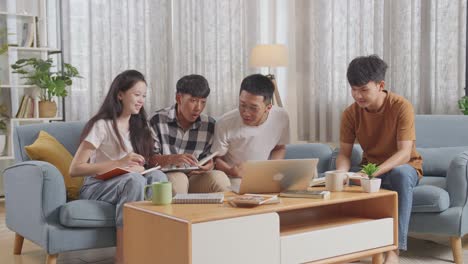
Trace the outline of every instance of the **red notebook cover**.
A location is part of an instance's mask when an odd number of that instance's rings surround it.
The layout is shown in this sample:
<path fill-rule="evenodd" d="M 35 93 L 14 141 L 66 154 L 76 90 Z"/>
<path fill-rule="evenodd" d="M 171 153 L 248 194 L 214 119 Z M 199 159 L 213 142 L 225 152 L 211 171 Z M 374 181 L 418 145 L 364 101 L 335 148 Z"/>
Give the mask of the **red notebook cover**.
<path fill-rule="evenodd" d="M 132 172 L 128 170 L 120 167 L 116 167 L 116 168 L 102 174 L 96 175 L 95 178 L 102 180 L 108 180 L 114 177 L 122 175 L 128 173 Z M 151 168 L 141 172 L 141 174 L 145 174 L 150 172 L 156 170 L 160 169 L 160 166 L 156 166 L 156 167 Z"/>
<path fill-rule="evenodd" d="M 108 180 L 114 177 L 125 174 L 131 172 L 127 170 L 119 167 L 118 167 L 99 175 L 96 175 L 95 178 L 102 180 Z"/>

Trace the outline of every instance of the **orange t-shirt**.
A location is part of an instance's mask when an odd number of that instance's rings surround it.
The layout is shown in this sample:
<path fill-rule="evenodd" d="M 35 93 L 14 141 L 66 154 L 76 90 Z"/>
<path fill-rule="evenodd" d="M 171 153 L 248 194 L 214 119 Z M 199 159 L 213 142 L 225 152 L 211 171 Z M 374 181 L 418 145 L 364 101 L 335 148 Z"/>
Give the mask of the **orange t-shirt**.
<path fill-rule="evenodd" d="M 401 96 L 384 90 L 387 94 L 384 104 L 378 112 L 372 113 L 354 103 L 345 109 L 342 116 L 340 135 L 340 141 L 344 143 L 354 144 L 355 140 L 360 144 L 363 150 L 363 156 L 361 166 L 370 162 L 380 165 L 398 151 L 397 146 L 397 141 L 405 141 L 412 140 L 413 144 L 410 161 L 407 163 L 416 169 L 419 176 L 422 177 L 422 156 L 416 151 L 415 144 L 416 136 L 415 134 L 414 111 L 410 102 Z"/>

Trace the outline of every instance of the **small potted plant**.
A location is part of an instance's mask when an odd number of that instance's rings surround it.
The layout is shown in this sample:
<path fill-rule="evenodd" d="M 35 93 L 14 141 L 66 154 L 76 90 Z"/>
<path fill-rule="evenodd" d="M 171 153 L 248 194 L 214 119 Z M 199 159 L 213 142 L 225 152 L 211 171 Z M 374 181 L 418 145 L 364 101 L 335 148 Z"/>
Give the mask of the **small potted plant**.
<path fill-rule="evenodd" d="M 368 176 L 368 179 L 361 179 L 361 185 L 364 192 L 373 193 L 371 192 L 376 192 L 380 189 L 381 183 L 381 178 L 375 177 L 374 174 L 379 168 L 376 164 L 372 163 L 368 163 L 368 164 L 363 166 L 361 172 L 362 172 Z"/>
<path fill-rule="evenodd" d="M 72 85 L 72 78 L 80 78 L 78 70 L 71 65 L 65 63 L 63 71 L 56 72 L 52 71 L 53 66 L 53 62 L 51 58 L 45 60 L 34 58 L 27 59 L 21 59 L 11 66 L 15 73 L 23 75 L 21 78 L 26 79 L 26 84 L 30 85 L 34 85 L 40 88 L 39 117 L 56 117 L 57 107 L 56 102 L 52 101 L 54 97 L 65 97 L 68 93 L 66 89 L 68 86 Z"/>
<path fill-rule="evenodd" d="M 458 102 L 459 108 L 464 115 L 468 115 L 468 96 L 463 96 Z"/>

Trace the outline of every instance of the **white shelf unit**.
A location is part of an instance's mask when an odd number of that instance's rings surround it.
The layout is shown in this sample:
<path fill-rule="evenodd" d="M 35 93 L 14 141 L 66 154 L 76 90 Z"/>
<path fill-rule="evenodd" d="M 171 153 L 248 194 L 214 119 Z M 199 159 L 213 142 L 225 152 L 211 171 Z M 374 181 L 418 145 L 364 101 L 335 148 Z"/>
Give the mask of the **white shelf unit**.
<path fill-rule="evenodd" d="M 46 123 L 52 121 L 56 121 L 63 120 L 62 108 L 63 100 L 56 98 L 54 99 L 57 104 L 57 115 L 52 118 L 39 118 L 38 107 L 40 88 L 32 85 L 26 85 L 24 81 L 19 74 L 14 74 L 11 66 L 19 59 L 34 58 L 47 59 L 52 57 L 56 68 L 61 65 L 60 43 L 57 41 L 60 37 L 59 26 L 48 24 L 49 19 L 53 23 L 58 23 L 58 0 L 0 0 L 0 28 L 6 29 L 6 32 L 1 32 L 3 39 L 0 44 L 8 43 L 8 51 L 0 56 L 0 104 L 7 106 L 10 119 L 7 126 L 7 142 L 5 151 L 0 153 L 0 160 L 5 160 L 14 159 L 13 138 L 13 134 L 15 127 L 26 124 L 37 123 Z M 33 115 L 26 118 L 15 118 L 18 112 L 24 95 L 30 96 L 33 100 L 32 109 Z M 49 35 L 49 30 L 54 30 L 58 31 Z M 32 45 L 28 45 L 32 41 Z"/>

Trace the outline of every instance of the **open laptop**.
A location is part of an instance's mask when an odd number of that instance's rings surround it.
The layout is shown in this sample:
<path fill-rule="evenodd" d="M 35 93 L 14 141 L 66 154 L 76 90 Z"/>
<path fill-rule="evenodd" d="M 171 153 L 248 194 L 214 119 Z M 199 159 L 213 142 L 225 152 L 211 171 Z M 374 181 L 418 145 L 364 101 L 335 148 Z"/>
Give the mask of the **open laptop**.
<path fill-rule="evenodd" d="M 277 193 L 289 190 L 305 190 L 309 187 L 311 182 L 317 175 L 317 169 L 318 159 L 288 159 L 286 160 L 249 161 L 248 161 L 243 164 L 242 169 L 242 179 L 239 185 L 231 185 L 231 190 L 236 193 L 240 194 L 249 193 Z"/>

